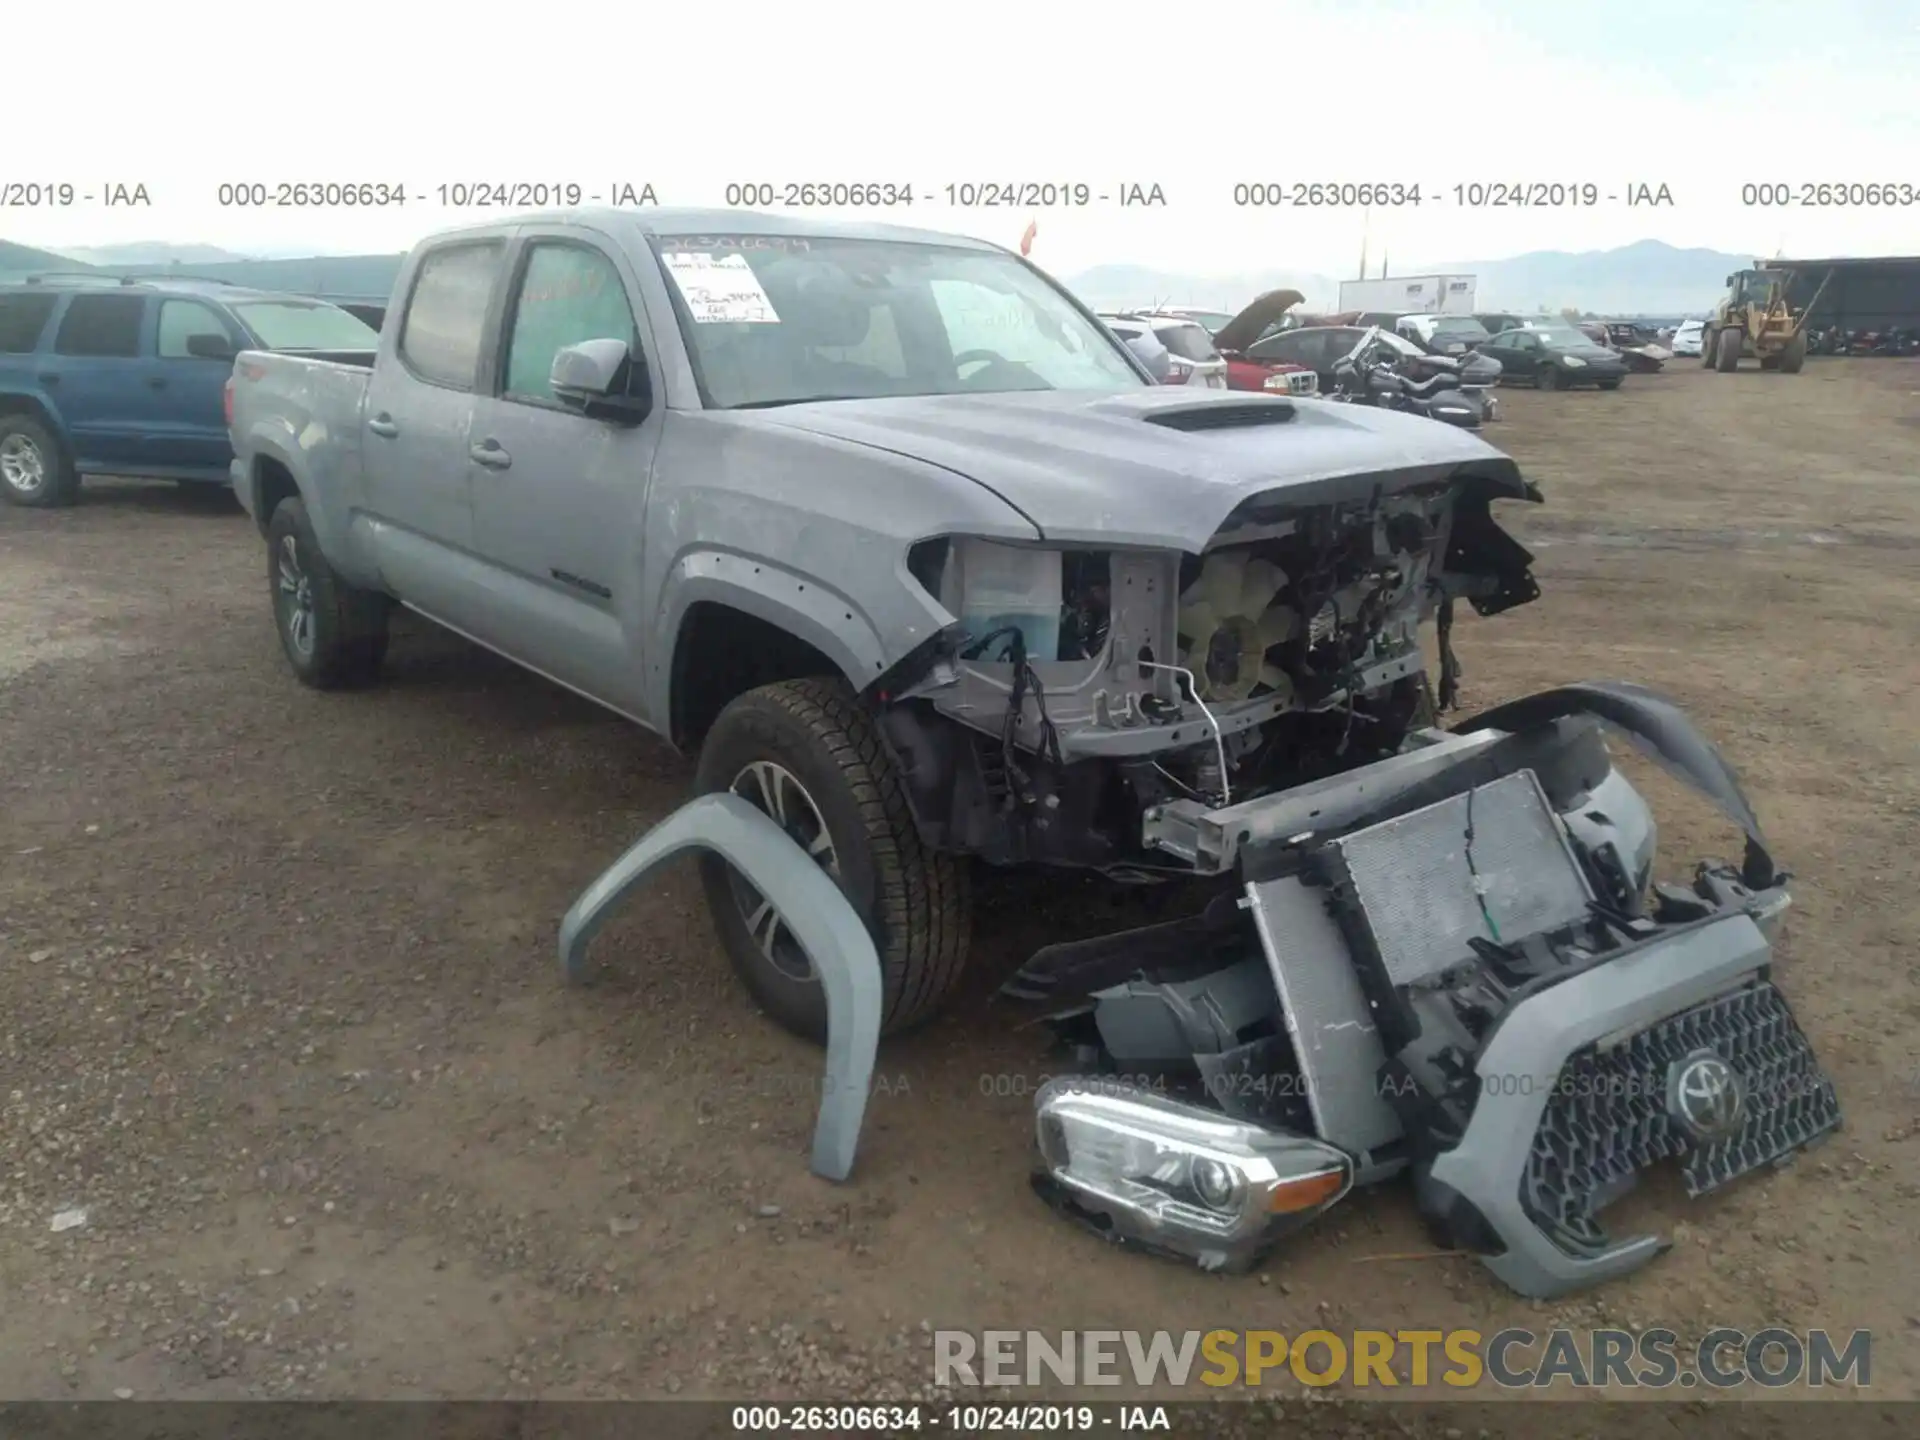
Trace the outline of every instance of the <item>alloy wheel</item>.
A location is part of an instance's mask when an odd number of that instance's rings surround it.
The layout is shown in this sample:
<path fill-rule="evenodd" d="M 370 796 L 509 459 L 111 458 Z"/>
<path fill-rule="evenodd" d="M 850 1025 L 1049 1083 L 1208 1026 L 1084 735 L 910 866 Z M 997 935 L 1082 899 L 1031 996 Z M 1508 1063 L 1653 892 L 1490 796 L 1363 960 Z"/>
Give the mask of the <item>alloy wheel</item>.
<path fill-rule="evenodd" d="M 731 792 L 767 815 L 831 877 L 840 879 L 839 857 L 821 811 L 797 777 L 775 761 L 758 760 L 743 767 L 729 786 Z M 729 881 L 745 927 L 763 956 L 782 975 L 797 981 L 818 980 L 812 962 L 770 900 L 753 887 L 736 867 L 729 867 Z"/>

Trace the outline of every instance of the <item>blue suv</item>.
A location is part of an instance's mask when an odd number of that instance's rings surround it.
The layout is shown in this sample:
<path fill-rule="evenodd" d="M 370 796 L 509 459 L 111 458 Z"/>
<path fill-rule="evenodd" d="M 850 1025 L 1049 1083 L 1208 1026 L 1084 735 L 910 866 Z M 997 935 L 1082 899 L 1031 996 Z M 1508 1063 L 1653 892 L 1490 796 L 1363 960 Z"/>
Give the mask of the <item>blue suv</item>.
<path fill-rule="evenodd" d="M 377 331 L 342 308 L 322 301 L 210 281 L 45 275 L 0 287 L 0 498 L 19 505 L 42 507 L 71 503 L 83 473 L 149 476 L 227 486 L 231 457 L 224 391 L 236 355 L 243 349 L 289 351 L 333 358 L 369 355 L 378 348 Z"/>

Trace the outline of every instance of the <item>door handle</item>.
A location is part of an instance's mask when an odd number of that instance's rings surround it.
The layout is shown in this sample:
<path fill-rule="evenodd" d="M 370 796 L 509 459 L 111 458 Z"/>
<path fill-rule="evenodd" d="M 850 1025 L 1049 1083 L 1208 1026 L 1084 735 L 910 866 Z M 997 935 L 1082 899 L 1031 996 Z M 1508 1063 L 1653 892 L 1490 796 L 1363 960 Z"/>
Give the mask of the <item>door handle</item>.
<path fill-rule="evenodd" d="M 374 417 L 368 421 L 368 428 L 373 434 L 384 437 L 393 437 L 398 435 L 399 427 L 388 414 L 382 413 Z"/>
<path fill-rule="evenodd" d="M 470 447 L 470 456 L 475 462 L 492 469 L 504 470 L 511 466 L 511 455 L 495 440 L 489 439 Z"/>
<path fill-rule="evenodd" d="M 40 372 L 37 377 L 42 384 L 48 386 L 55 386 L 59 384 L 61 377 L 58 372 Z"/>
<path fill-rule="evenodd" d="M 168 382 L 165 376 L 150 376 L 147 382 L 150 388 L 159 389 L 165 388 Z"/>

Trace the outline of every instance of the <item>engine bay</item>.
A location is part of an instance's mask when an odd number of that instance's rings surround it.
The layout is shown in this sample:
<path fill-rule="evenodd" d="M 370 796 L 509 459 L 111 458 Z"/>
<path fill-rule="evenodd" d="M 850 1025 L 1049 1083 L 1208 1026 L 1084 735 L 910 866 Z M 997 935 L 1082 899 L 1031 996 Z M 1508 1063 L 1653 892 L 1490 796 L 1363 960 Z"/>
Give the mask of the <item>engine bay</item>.
<path fill-rule="evenodd" d="M 1132 549 L 1047 549 L 960 538 L 915 547 L 913 573 L 958 621 L 908 683 L 888 693 L 882 723 L 901 758 L 922 826 L 937 843 L 972 851 L 995 863 L 1062 862 L 1140 876 L 1167 862 L 1143 852 L 1139 819 L 1157 805 L 1184 800 L 1225 806 L 1396 754 L 1412 728 L 1451 703 L 1458 670 L 1450 638 L 1456 600 L 1487 615 L 1536 598 L 1528 553 L 1491 519 L 1495 485 L 1459 476 L 1391 489 L 1383 480 L 1366 498 L 1302 506 L 1280 492 L 1241 505 L 1200 554 Z M 1438 676 L 1429 680 L 1421 627 L 1437 622 Z"/>

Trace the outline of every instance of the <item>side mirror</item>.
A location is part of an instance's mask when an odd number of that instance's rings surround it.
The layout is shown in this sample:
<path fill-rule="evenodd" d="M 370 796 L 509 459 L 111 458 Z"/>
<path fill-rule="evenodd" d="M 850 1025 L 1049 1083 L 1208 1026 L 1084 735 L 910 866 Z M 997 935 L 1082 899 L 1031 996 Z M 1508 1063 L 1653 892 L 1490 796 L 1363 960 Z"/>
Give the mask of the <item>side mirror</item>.
<path fill-rule="evenodd" d="M 186 346 L 188 354 L 195 358 L 219 361 L 231 361 L 239 352 L 228 337 L 222 334 L 206 333 L 195 333 L 187 337 Z"/>
<path fill-rule="evenodd" d="M 550 384 L 558 400 L 590 417 L 638 424 L 652 409 L 651 383 L 644 359 L 625 340 L 603 337 L 563 348 L 555 354 L 550 371 Z"/>

